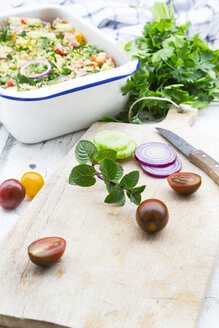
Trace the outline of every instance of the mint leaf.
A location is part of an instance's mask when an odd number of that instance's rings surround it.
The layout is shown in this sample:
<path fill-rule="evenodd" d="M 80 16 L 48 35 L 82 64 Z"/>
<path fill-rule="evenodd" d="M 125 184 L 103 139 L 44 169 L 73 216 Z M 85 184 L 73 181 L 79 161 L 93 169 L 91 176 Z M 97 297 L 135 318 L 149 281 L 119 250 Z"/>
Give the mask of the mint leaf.
<path fill-rule="evenodd" d="M 77 166 L 76 166 L 73 168 L 69 177 L 69 184 L 78 185 L 84 187 L 88 187 L 94 185 L 96 181 L 95 176 L 94 178 L 95 171 L 94 167 L 86 164 L 82 164 Z"/>
<path fill-rule="evenodd" d="M 99 150 L 97 157 L 95 159 L 97 162 L 102 163 L 105 158 L 112 159 L 110 160 L 114 161 L 116 160 L 116 156 L 117 152 L 113 150 L 109 149 L 102 149 L 104 150 Z"/>
<path fill-rule="evenodd" d="M 139 177 L 139 171 L 133 171 L 129 173 L 124 176 L 120 182 L 120 186 L 122 186 L 128 189 L 133 187 L 138 183 Z"/>
<path fill-rule="evenodd" d="M 143 186 L 132 188 L 131 189 L 132 192 L 136 192 L 141 193 L 144 191 L 146 186 L 144 184 Z"/>
<path fill-rule="evenodd" d="M 116 176 L 114 180 L 115 181 L 117 182 L 123 175 L 124 170 L 123 169 L 123 168 L 119 163 L 115 162 L 115 163 L 117 167 L 117 171 Z"/>
<path fill-rule="evenodd" d="M 115 203 L 121 206 L 123 206 L 125 203 L 125 193 L 123 189 L 119 188 L 115 188 L 115 189 L 111 191 L 107 197 L 105 198 L 104 202 L 109 203 Z"/>
<path fill-rule="evenodd" d="M 141 200 L 141 194 L 144 190 L 146 186 L 135 187 L 139 179 L 139 171 L 133 171 L 127 174 L 123 178 L 123 169 L 121 165 L 115 161 L 117 153 L 115 151 L 108 149 L 98 151 L 95 145 L 91 142 L 86 140 L 81 140 L 76 147 L 75 154 L 79 162 L 83 163 L 73 168 L 69 177 L 69 184 L 82 186 L 83 187 L 88 187 L 94 185 L 96 181 L 96 177 L 104 181 L 107 190 L 109 194 L 105 199 L 105 203 L 115 203 L 121 206 L 125 204 L 125 191 L 132 202 L 136 204 L 139 204 Z M 86 163 L 89 159 L 92 163 L 92 165 L 87 165 Z M 96 165 L 99 165 L 99 170 L 94 169 Z"/>
<path fill-rule="evenodd" d="M 92 142 L 85 140 L 81 140 L 77 145 L 75 151 L 75 156 L 78 162 L 82 164 L 86 164 L 90 159 L 91 163 L 97 155 L 98 153 L 98 151 L 96 147 Z"/>
<path fill-rule="evenodd" d="M 134 193 L 134 192 L 127 191 L 127 195 L 131 202 L 132 202 L 137 205 L 139 205 L 141 201 L 141 194 L 137 192 Z"/>
<path fill-rule="evenodd" d="M 106 187 L 106 188 L 109 194 L 113 189 L 114 189 L 118 186 L 116 185 L 118 184 L 114 185 L 109 182 L 109 180 L 104 179 L 104 180 Z"/>
<path fill-rule="evenodd" d="M 123 174 L 123 170 L 122 166 L 118 163 L 115 162 L 110 159 L 104 159 L 102 164 L 100 166 L 100 170 L 103 176 L 104 180 L 118 181 L 121 177 Z"/>
<path fill-rule="evenodd" d="M 141 201 L 141 194 L 136 192 L 137 193 L 129 193 L 127 190 L 127 195 L 131 202 L 135 204 L 135 205 L 139 205 Z"/>
<path fill-rule="evenodd" d="M 137 205 L 141 202 L 141 194 L 144 190 L 145 189 L 145 185 L 138 187 L 129 189 L 128 191 L 127 189 L 127 196 L 129 197 L 130 201 Z"/>

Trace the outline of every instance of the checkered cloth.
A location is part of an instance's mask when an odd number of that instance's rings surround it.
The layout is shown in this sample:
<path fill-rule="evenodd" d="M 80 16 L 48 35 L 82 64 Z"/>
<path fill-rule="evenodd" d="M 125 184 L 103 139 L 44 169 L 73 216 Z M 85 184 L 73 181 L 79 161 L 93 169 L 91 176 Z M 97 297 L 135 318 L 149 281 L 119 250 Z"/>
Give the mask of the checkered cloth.
<path fill-rule="evenodd" d="M 148 9 L 153 6 L 156 0 L 115 0 L 113 1 L 107 0 L 26 0 L 9 0 L 0 2 L 0 12 L 13 8 L 46 5 L 52 4 L 68 6 L 70 10 L 104 31 L 116 40 L 128 41 L 140 36 L 144 25 L 148 21 L 153 21 L 153 15 Z M 219 0 L 173 0 L 173 4 L 176 15 L 176 22 L 178 25 L 182 25 L 189 21 L 192 23 L 191 27 L 189 31 L 190 35 L 200 33 L 201 38 L 211 41 L 219 39 Z M 170 0 L 159 0 L 168 3 L 169 4 Z"/>

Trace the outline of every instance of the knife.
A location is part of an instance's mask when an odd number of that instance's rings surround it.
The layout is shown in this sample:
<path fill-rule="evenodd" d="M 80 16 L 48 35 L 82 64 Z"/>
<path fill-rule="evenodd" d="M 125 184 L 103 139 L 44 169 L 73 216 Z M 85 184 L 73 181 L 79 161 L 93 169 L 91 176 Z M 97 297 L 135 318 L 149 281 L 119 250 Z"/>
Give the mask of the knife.
<path fill-rule="evenodd" d="M 176 134 L 169 130 L 161 128 L 156 127 L 157 131 L 166 139 L 170 142 L 186 156 L 190 161 L 201 169 L 206 173 L 219 185 L 219 162 L 214 159 L 208 155 L 208 154 L 201 150 L 198 150 L 182 138 Z"/>

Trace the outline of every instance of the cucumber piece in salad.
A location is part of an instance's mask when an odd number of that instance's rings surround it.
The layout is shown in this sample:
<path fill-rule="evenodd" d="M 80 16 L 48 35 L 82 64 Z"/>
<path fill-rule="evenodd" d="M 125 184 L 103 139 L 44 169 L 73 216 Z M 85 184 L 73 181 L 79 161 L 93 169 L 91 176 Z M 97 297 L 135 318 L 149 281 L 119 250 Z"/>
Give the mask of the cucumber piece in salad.
<path fill-rule="evenodd" d="M 134 151 L 136 147 L 136 145 L 134 141 L 130 139 L 130 137 L 125 133 L 120 131 L 114 130 L 102 130 L 97 132 L 94 136 L 94 143 L 99 150 L 102 149 L 111 149 L 117 152 L 117 154 L 116 158 L 119 159 L 123 159 L 128 157 L 133 154 Z"/>

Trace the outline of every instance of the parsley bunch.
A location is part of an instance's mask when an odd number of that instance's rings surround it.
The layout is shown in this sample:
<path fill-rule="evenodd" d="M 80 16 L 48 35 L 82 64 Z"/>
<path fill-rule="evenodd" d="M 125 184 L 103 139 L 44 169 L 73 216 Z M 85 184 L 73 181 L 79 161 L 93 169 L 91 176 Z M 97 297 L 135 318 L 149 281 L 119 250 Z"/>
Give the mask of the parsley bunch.
<path fill-rule="evenodd" d="M 125 175 L 122 167 L 116 160 L 116 151 L 108 149 L 98 150 L 92 142 L 86 140 L 82 140 L 76 145 L 75 154 L 77 160 L 80 164 L 73 168 L 69 177 L 69 183 L 73 185 L 78 185 L 82 187 L 90 187 L 96 183 L 96 178 L 100 179 L 105 183 L 108 194 L 104 201 L 107 203 L 115 203 L 121 206 L 125 204 L 125 193 L 130 200 L 130 201 L 137 205 L 141 202 L 141 193 L 145 190 L 145 185 L 136 188 L 139 178 L 139 171 L 133 171 Z M 91 165 L 86 164 L 90 161 Z M 97 165 L 99 169 L 96 168 Z"/>
<path fill-rule="evenodd" d="M 170 99 L 178 104 L 189 104 L 197 108 L 201 108 L 207 105 L 219 95 L 219 85 L 217 80 L 217 76 L 219 71 L 219 50 L 212 51 L 197 35 L 191 37 L 187 35 L 188 24 L 184 26 L 176 26 L 174 18 L 156 20 L 152 23 L 148 22 L 144 27 L 143 36 L 125 45 L 125 50 L 129 52 L 133 57 L 140 59 L 140 67 L 125 84 L 122 88 L 123 95 L 129 94 L 129 100 L 125 111 L 118 116 L 118 119 L 122 121 L 140 124 L 142 120 L 155 120 L 165 117 L 170 105 L 164 102 L 153 100 L 146 100 L 136 105 L 131 117 L 128 118 L 128 110 L 132 103 L 138 99 L 144 97 L 164 97 Z M 110 120 L 108 117 L 104 120 Z"/>

